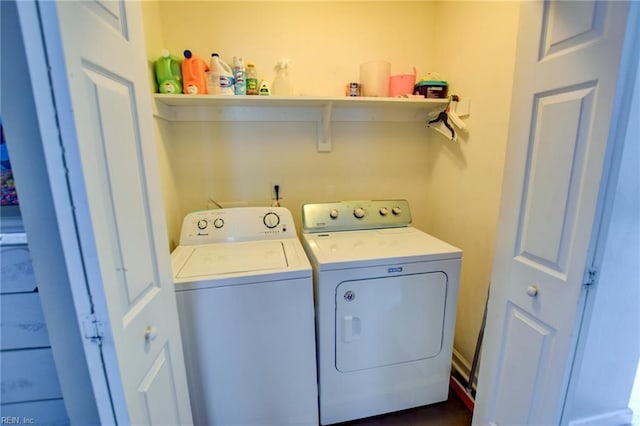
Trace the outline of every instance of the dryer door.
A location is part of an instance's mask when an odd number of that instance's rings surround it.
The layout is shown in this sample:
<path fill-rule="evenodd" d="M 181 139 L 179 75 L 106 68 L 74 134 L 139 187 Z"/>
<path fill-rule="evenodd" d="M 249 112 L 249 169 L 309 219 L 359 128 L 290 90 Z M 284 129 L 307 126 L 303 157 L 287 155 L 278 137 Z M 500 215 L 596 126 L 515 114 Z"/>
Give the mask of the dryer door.
<path fill-rule="evenodd" d="M 336 368 L 342 372 L 348 372 L 434 357 L 440 352 L 442 346 L 443 328 L 447 283 L 447 276 L 442 271 L 418 274 L 359 280 L 344 281 L 336 287 L 336 315 L 335 319 L 336 341 Z"/>

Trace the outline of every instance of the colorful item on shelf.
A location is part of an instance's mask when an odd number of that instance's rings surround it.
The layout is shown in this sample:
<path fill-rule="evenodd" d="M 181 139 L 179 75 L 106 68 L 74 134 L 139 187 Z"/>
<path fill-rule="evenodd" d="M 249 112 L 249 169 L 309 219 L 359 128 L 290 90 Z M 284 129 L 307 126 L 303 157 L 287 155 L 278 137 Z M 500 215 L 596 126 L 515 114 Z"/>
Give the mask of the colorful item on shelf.
<path fill-rule="evenodd" d="M 205 72 L 209 71 L 209 66 L 204 60 L 187 49 L 184 52 L 184 59 L 181 66 L 183 81 L 183 90 L 184 94 L 207 94 L 207 86 Z"/>
<path fill-rule="evenodd" d="M 416 81 L 416 76 L 417 72 L 415 67 L 413 67 L 413 74 L 404 74 L 394 75 L 389 77 L 389 97 L 400 97 L 404 95 L 409 95 L 414 93 L 414 88 Z"/>
<path fill-rule="evenodd" d="M 1 136 L 0 143 L 0 180 L 1 194 L 0 205 L 18 205 L 18 198 L 8 153 L 6 141 L 1 121 L 0 122 L 0 132 Z"/>
<path fill-rule="evenodd" d="M 424 80 L 417 83 L 415 91 L 426 98 L 447 98 L 448 86 L 446 81 Z"/>
<path fill-rule="evenodd" d="M 167 49 L 163 49 L 160 56 L 156 61 L 154 65 L 155 69 L 156 79 L 158 86 L 158 92 L 166 94 L 177 94 L 182 93 L 183 89 L 182 82 L 181 63 L 180 59 L 170 54 Z"/>

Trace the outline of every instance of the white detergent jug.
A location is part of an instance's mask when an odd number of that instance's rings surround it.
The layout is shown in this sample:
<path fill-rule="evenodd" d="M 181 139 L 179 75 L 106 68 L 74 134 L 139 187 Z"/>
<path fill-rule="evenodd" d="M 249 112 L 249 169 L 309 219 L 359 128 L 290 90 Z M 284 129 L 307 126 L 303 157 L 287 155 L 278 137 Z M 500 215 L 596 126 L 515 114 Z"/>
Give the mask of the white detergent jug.
<path fill-rule="evenodd" d="M 235 81 L 233 72 L 230 66 L 220 58 L 218 54 L 213 53 L 211 57 L 210 67 L 213 73 L 219 74 L 220 78 L 220 95 L 234 95 L 234 85 Z"/>

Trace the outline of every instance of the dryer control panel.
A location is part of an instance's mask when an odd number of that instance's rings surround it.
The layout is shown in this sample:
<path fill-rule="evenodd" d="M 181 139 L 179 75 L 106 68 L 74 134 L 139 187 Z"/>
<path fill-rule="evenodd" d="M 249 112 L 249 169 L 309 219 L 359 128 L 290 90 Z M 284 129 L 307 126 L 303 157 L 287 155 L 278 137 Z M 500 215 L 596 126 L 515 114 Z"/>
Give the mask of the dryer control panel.
<path fill-rule="evenodd" d="M 409 226 L 412 221 L 408 200 L 362 200 L 360 201 L 350 201 L 308 204 L 304 205 L 302 210 L 303 230 L 308 233 L 353 230 L 376 229 L 394 227 L 400 227 Z"/>
<path fill-rule="evenodd" d="M 238 208 L 218 209 L 199 211 L 190 213 L 184 218 L 181 232 L 180 245 L 188 245 L 207 244 L 228 241 L 245 241 L 271 239 L 296 238 L 295 226 L 290 211 L 282 207 L 236 207 Z"/>

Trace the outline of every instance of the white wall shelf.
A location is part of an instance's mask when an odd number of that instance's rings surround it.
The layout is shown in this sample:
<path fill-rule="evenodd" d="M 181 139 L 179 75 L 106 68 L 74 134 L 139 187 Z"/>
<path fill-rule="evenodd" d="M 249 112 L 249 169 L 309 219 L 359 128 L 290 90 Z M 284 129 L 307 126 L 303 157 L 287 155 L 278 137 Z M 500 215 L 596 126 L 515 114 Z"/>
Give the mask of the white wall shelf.
<path fill-rule="evenodd" d="M 252 96 L 194 95 L 180 95 L 154 94 L 154 115 L 168 121 L 314 121 L 318 122 L 318 152 L 331 152 L 331 122 L 415 122 L 426 121 L 446 107 L 449 99 L 403 98 L 348 97 L 296 97 Z"/>

